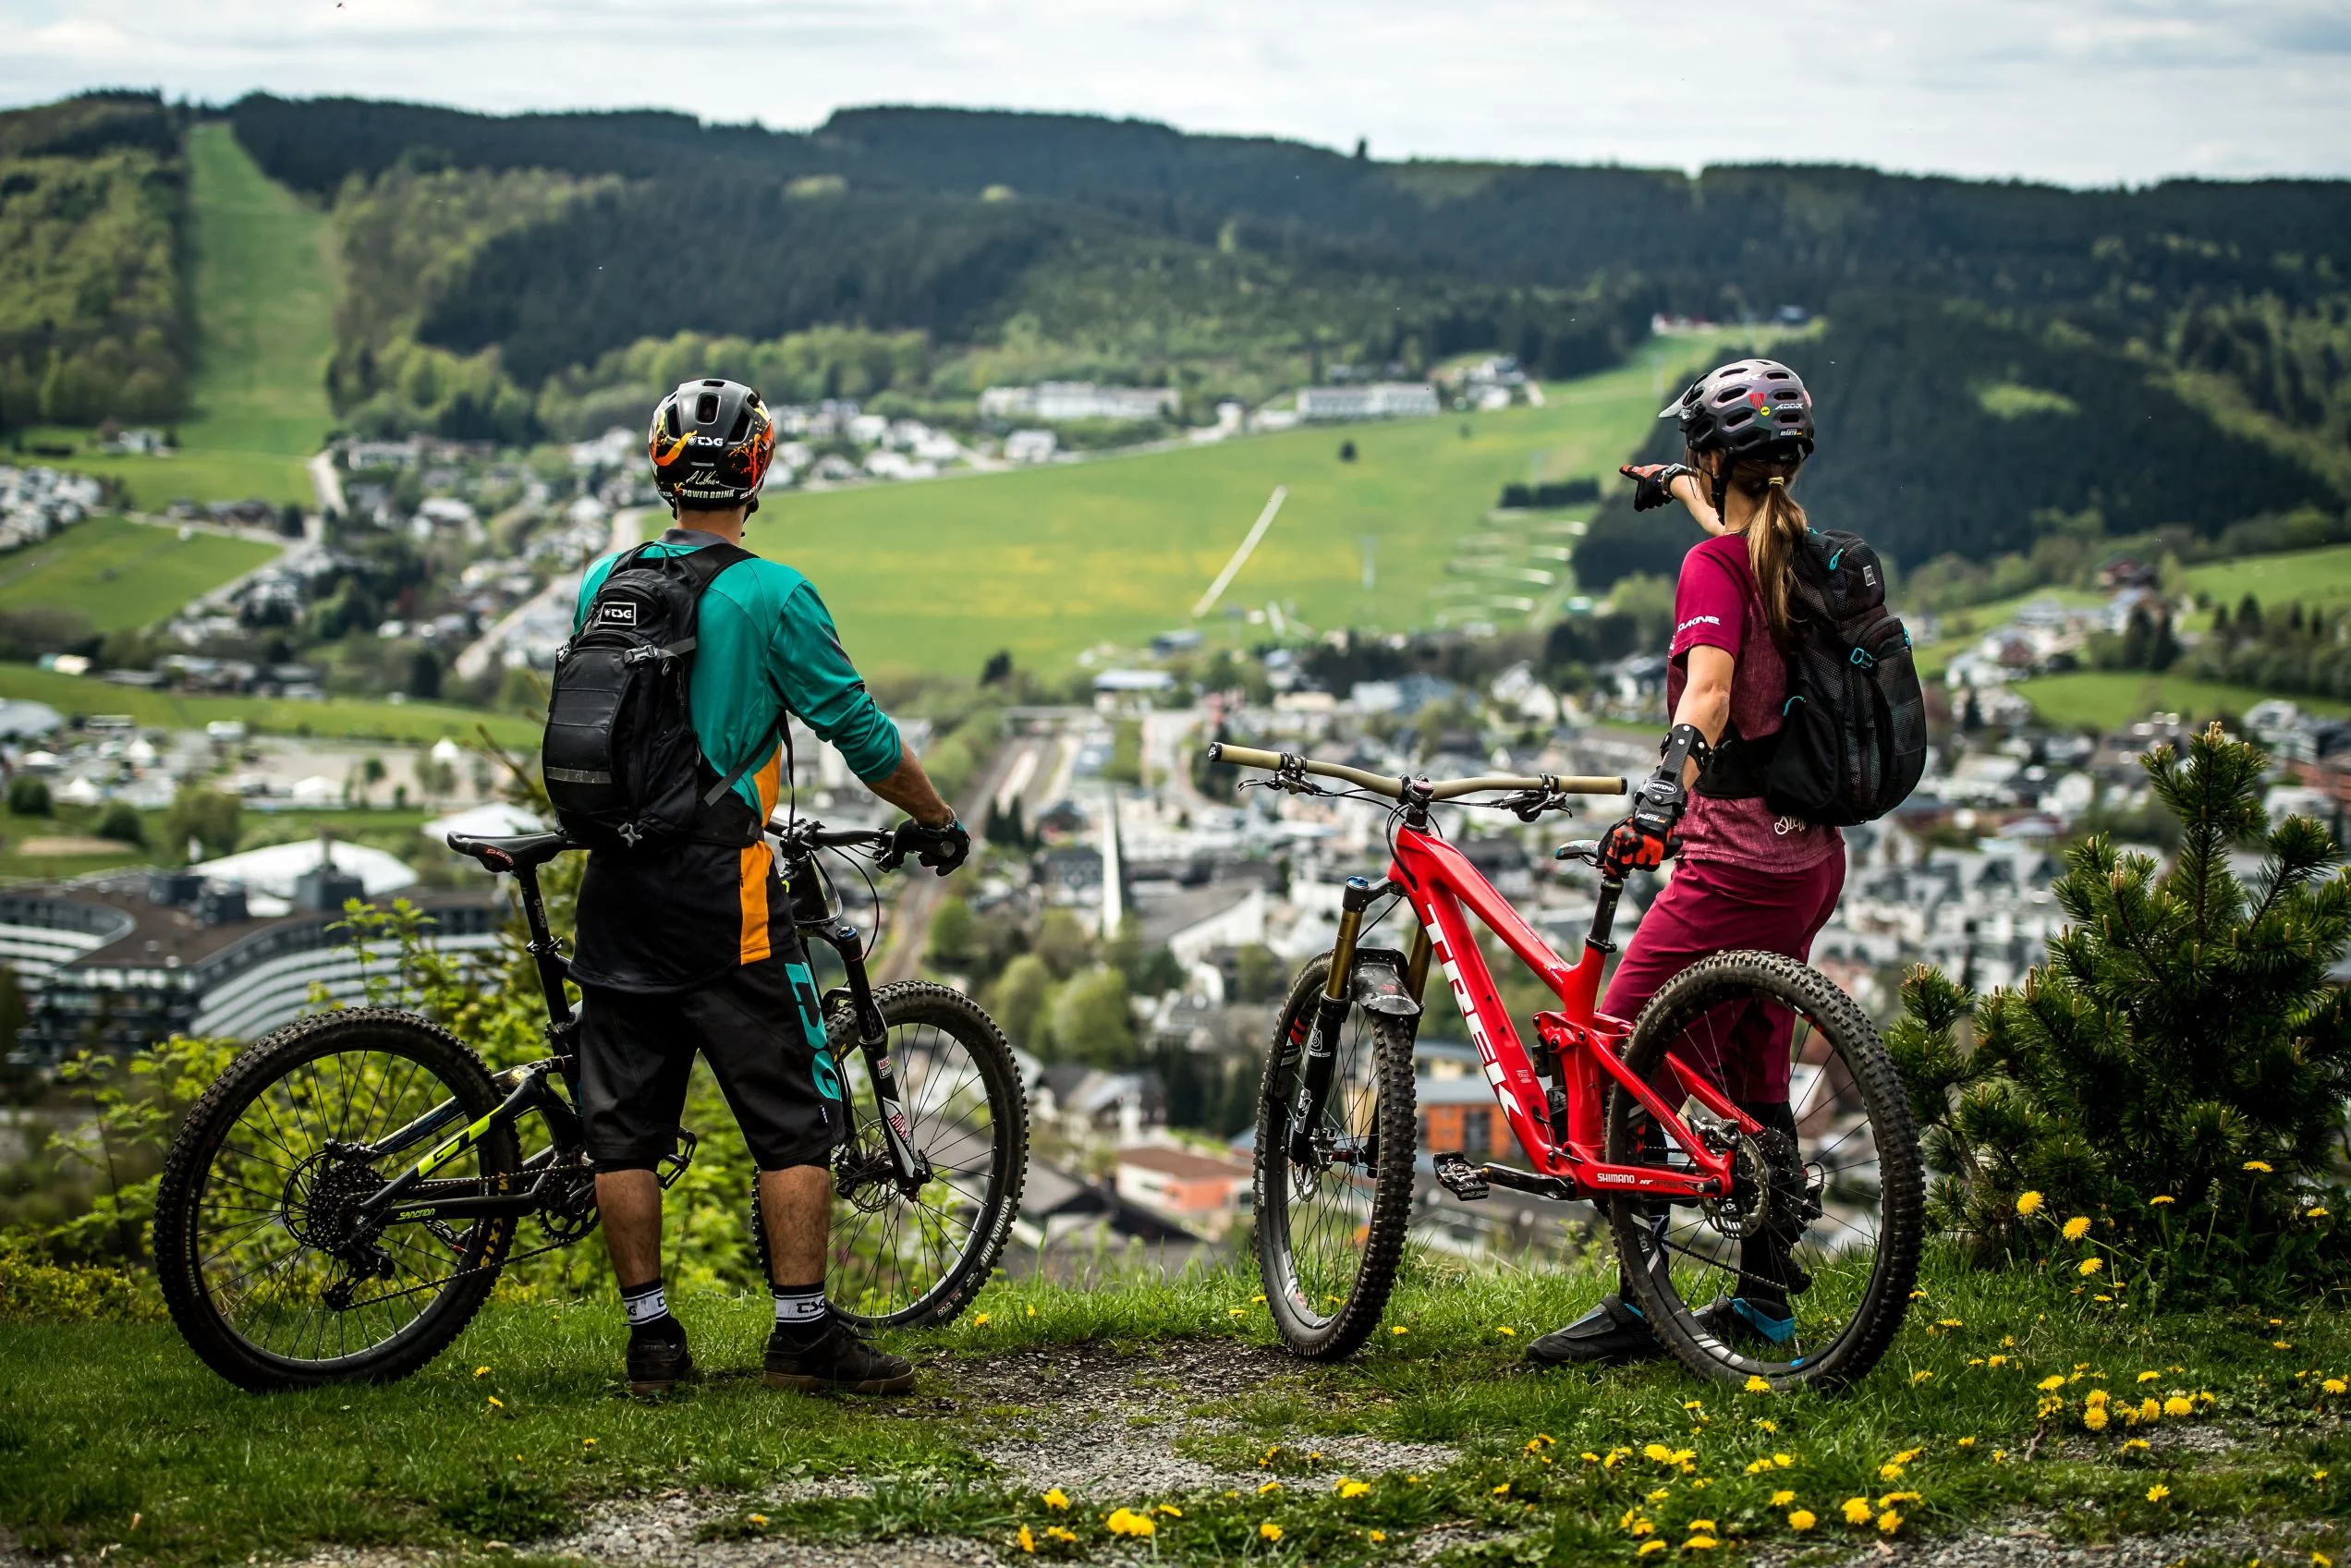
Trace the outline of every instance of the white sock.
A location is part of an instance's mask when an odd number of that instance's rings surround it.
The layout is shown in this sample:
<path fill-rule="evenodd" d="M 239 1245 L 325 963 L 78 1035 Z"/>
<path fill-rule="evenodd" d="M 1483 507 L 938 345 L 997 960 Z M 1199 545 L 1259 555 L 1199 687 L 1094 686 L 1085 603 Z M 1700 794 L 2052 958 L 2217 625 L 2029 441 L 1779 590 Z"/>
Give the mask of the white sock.
<path fill-rule="evenodd" d="M 788 1326 L 798 1330 L 811 1328 L 822 1321 L 828 1312 L 822 1287 L 821 1283 L 790 1289 L 775 1288 L 774 1294 L 775 1322 L 780 1327 Z"/>
<path fill-rule="evenodd" d="M 664 1284 L 657 1280 L 650 1284 L 622 1293 L 621 1300 L 631 1330 L 657 1322 L 669 1315 Z"/>

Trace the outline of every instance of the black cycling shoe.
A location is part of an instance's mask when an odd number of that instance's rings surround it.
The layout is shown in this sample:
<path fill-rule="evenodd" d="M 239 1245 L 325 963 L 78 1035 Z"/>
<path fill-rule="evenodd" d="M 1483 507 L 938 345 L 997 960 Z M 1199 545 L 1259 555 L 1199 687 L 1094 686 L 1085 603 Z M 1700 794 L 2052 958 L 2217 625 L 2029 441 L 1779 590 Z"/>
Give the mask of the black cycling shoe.
<path fill-rule="evenodd" d="M 835 1319 L 813 1343 L 804 1345 L 788 1337 L 780 1324 L 771 1337 L 764 1358 L 764 1380 L 769 1386 L 810 1392 L 831 1390 L 858 1393 L 895 1393 L 908 1391 L 915 1380 L 915 1369 L 908 1359 L 873 1349 Z"/>
<path fill-rule="evenodd" d="M 625 1362 L 631 1394 L 649 1395 L 667 1393 L 676 1381 L 693 1376 L 694 1367 L 682 1325 L 673 1316 L 632 1330 Z"/>
<path fill-rule="evenodd" d="M 1599 1365 L 1622 1363 L 1662 1355 L 1666 1353 L 1638 1309 L 1624 1302 L 1617 1294 L 1604 1296 L 1592 1311 L 1563 1328 L 1535 1340 L 1525 1351 L 1525 1359 L 1543 1365 Z"/>

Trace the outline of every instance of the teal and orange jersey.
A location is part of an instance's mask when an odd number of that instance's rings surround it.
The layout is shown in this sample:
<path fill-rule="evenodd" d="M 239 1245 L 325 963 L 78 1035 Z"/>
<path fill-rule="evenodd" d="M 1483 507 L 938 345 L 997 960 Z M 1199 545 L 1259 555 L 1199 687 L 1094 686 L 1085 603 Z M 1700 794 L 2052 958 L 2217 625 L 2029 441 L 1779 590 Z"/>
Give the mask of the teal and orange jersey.
<path fill-rule="evenodd" d="M 899 732 L 869 694 L 842 646 L 829 612 L 806 577 L 781 563 L 753 557 L 718 573 L 700 602 L 689 694 L 692 722 L 705 759 L 720 776 L 745 766 L 735 791 L 765 820 L 785 787 L 779 732 L 786 711 L 838 749 L 856 775 L 871 783 L 895 772 L 903 752 Z M 771 852 L 763 841 L 746 847 L 695 844 L 591 854 L 581 889 L 574 973 L 583 983 L 635 991 L 685 990 L 725 969 L 798 949 Z M 575 631 L 615 560 L 602 557 L 584 575 L 575 613 Z M 698 530 L 671 529 L 653 549 L 682 554 L 718 541 Z"/>

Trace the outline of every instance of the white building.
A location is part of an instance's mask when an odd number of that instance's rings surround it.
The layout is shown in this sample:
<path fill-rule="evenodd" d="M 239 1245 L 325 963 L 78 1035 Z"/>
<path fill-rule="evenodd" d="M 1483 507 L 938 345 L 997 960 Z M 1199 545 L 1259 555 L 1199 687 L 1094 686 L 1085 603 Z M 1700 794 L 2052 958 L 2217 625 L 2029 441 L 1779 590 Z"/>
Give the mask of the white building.
<path fill-rule="evenodd" d="M 1335 421 L 1434 416 L 1440 410 L 1436 390 L 1428 383 L 1382 383 L 1360 385 L 1303 387 L 1297 393 L 1299 418 L 1309 421 Z"/>
<path fill-rule="evenodd" d="M 1032 419 L 1054 422 L 1087 419 L 1131 421 L 1154 419 L 1174 415 L 1179 405 L 1179 395 L 1175 388 L 1144 388 L 1106 386 L 1086 382 L 1044 382 L 1029 387 L 1004 386 L 985 388 L 980 398 L 981 416 L 1005 419 Z"/>

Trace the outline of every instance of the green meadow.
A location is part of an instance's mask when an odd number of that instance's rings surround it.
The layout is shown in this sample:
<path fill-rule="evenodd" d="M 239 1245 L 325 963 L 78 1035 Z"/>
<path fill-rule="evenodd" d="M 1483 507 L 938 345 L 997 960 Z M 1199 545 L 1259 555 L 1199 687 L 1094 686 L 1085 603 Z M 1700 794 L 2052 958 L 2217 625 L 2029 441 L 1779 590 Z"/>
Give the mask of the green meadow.
<path fill-rule="evenodd" d="M 264 176 L 222 121 L 199 125 L 189 133 L 191 290 L 198 337 L 190 416 L 176 425 L 181 447 L 173 456 L 88 456 L 63 460 L 66 466 L 119 479 L 135 507 L 158 510 L 174 500 L 260 499 L 309 505 L 314 497 L 305 465 L 334 423 L 323 383 L 333 347 L 335 266 L 326 216 Z"/>
<path fill-rule="evenodd" d="M 104 517 L 79 524 L 41 542 L 0 557 L 0 610 L 56 609 L 82 615 L 100 632 L 149 625 L 170 616 L 190 600 L 274 558 L 277 549 L 261 542 L 167 527 Z"/>
<path fill-rule="evenodd" d="M 2196 566 L 2185 573 L 2188 588 L 2233 609 L 2245 595 L 2251 593 L 2266 607 L 2298 602 L 2309 607 L 2339 608 L 2351 603 L 2351 545 L 2338 545 L 2311 550 L 2257 556 Z"/>
<path fill-rule="evenodd" d="M 1027 666 L 1061 667 L 1087 648 L 1133 649 L 1161 631 L 1198 626 L 1214 645 L 1262 638 L 1246 617 L 1277 604 L 1286 622 L 1401 632 L 1475 617 L 1504 624 L 1555 611 L 1574 589 L 1567 563 L 1584 513 L 1490 515 L 1505 482 L 1609 476 L 1645 439 L 1655 411 L 1680 374 L 1721 345 L 1681 338 L 1606 373 L 1547 388 L 1546 407 L 1402 421 L 1304 429 L 1209 444 L 993 474 L 773 496 L 751 526 L 748 543 L 808 573 L 837 616 L 847 649 L 863 665 L 968 674 L 1000 648 Z M 1279 487 L 1287 493 L 1277 517 L 1215 606 L 1196 623 L 1190 613 Z"/>
<path fill-rule="evenodd" d="M 199 728 L 214 720 L 241 720 L 256 731 L 324 738 L 364 739 L 428 744 L 444 736 L 474 737 L 480 725 L 500 745 L 525 753 L 536 751 L 542 727 L 538 720 L 426 702 L 397 704 L 336 697 L 316 701 L 225 696 L 189 696 L 129 687 L 19 664 L 0 663 L 0 698 L 41 701 L 66 714 L 123 714 L 143 726 L 177 729 Z"/>

